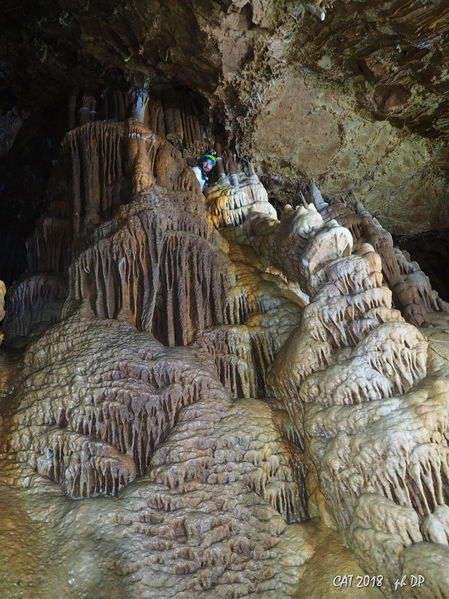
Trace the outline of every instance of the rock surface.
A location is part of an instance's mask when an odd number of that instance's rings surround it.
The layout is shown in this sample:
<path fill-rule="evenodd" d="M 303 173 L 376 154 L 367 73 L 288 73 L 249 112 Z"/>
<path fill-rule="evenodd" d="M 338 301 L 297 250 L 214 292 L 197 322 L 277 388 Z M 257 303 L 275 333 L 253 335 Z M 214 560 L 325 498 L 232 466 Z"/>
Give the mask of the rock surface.
<path fill-rule="evenodd" d="M 0 595 L 6 599 L 98 599 L 286 597 L 414 597 L 425 599 L 443 596 L 447 589 L 448 491 L 449 305 L 440 298 L 414 257 L 396 247 L 386 227 L 403 236 L 447 227 L 447 47 L 449 12 L 443 2 L 267 2 L 263 0 L 119 2 L 113 5 L 43 1 L 31 9 L 5 4 L 1 87 L 9 86 L 2 102 L 3 192 L 11 199 L 2 212 L 4 260 L 8 268 L 4 341 L 0 353 L 0 535 L 4 549 L 0 564 Z M 190 166 L 212 145 L 224 149 L 204 196 Z M 397 580 L 425 577 L 426 584 L 398 588 Z M 22 273 L 20 247 L 26 236 L 27 268 Z M 353 575 L 349 586 L 338 586 L 338 575 Z M 19 45 L 27 48 L 23 55 L 10 51 Z"/>
<path fill-rule="evenodd" d="M 18 158 L 30 139 L 47 138 L 55 148 L 61 137 L 61 121 L 67 122 L 67 109 L 59 103 L 63 96 L 70 107 L 78 101 L 77 111 L 104 117 L 103 99 L 109 96 L 109 107 L 124 105 L 119 95 L 137 84 L 151 92 L 162 87 L 201 97 L 202 126 L 214 123 L 211 140 L 231 142 L 240 155 L 250 153 L 265 176 L 275 200 L 292 202 L 299 187 L 310 177 L 319 178 L 322 189 L 332 196 L 357 197 L 393 234 L 413 234 L 449 226 L 447 206 L 448 156 L 447 92 L 449 84 L 447 62 L 449 19 L 445 2 L 391 1 L 380 4 L 372 0 L 323 2 L 276 2 L 229 0 L 220 3 L 176 0 L 169 3 L 122 0 L 113 10 L 88 3 L 75 4 L 61 0 L 56 4 L 45 1 L 28 12 L 8 2 L 1 10 L 7 26 L 2 33 L 2 47 L 9 49 L 4 57 L 2 86 L 8 99 L 0 109 L 6 124 L 12 122 L 8 115 L 31 114 L 22 125 L 23 133 L 13 145 L 9 124 L 4 127 L 3 137 L 11 138 L 8 148 L 16 146 Z M 38 122 L 32 115 L 43 108 L 51 113 L 50 122 Z M 30 78 L 23 70 L 20 60 L 25 46 Z M 9 183 L 4 197 L 16 195 L 13 181 Z M 13 51 L 20 42 L 22 51 Z"/>
<path fill-rule="evenodd" d="M 6 324 L 7 344 L 1 354 L 1 455 L 3 517 L 0 533 L 8 548 L 0 565 L 2 597 L 44 597 L 161 597 L 256 597 L 337 596 L 339 567 L 347 568 L 364 583 L 365 597 L 394 596 L 396 578 L 422 572 L 430 581 L 415 597 L 434 597 L 447 583 L 446 574 L 433 565 L 444 558 L 449 535 L 447 521 L 447 399 L 449 395 L 448 307 L 432 289 L 423 272 L 394 247 L 390 236 L 360 204 L 354 211 L 340 202 L 326 202 L 313 182 L 308 191 L 315 204 L 285 208 L 279 221 L 251 164 L 244 171 L 229 155 L 216 183 L 203 194 L 179 150 L 143 122 L 85 122 L 67 134 L 47 208 L 48 214 L 27 247 L 34 272 L 12 291 Z M 319 564 L 326 552 L 332 554 L 326 576 L 321 576 Z M 62 311 L 54 307 L 64 296 L 66 282 L 68 294 Z M 105 584 L 100 583 L 99 572 L 112 572 Z M 24 534 L 27 540 L 19 546 L 14 541 Z"/>

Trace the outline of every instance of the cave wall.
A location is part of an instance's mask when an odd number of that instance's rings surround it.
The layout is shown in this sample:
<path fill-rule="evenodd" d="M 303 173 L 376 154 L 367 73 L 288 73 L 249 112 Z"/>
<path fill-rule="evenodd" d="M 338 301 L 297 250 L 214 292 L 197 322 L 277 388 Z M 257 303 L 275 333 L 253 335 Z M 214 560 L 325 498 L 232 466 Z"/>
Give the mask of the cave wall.
<path fill-rule="evenodd" d="M 398 129 L 385 121 L 373 121 L 360 114 L 352 97 L 327 81 L 324 75 L 291 70 L 271 87 L 268 101 L 260 105 L 260 112 L 254 122 L 253 141 L 255 152 L 265 176 L 274 170 L 277 177 L 302 178 L 312 177 L 318 180 L 322 191 L 330 197 L 358 199 L 394 234 L 412 234 L 440 228 L 449 220 L 447 196 L 448 179 L 443 166 L 446 147 L 443 142 L 426 139 Z"/>
<path fill-rule="evenodd" d="M 448 308 L 414 259 L 396 248 L 385 226 L 402 235 L 447 226 L 446 189 L 445 71 L 439 65 L 444 56 L 448 14 L 443 4 L 392 3 L 379 7 L 370 2 L 273 3 L 240 0 L 231 2 L 118 3 L 115 7 L 42 3 L 29 11 L 2 9 L 11 27 L 2 34 L 9 49 L 20 39 L 35 39 L 26 60 L 37 66 L 29 79 L 10 57 L 4 66 L 12 87 L 2 107 L 6 156 L 3 172 L 12 164 L 11 181 L 30 167 L 22 150 L 36 151 L 35 139 L 45 139 L 46 152 L 30 169 L 46 171 L 24 195 L 16 185 L 4 188 L 25 199 L 9 227 L 27 251 L 27 271 L 8 290 L 0 359 L 1 539 L 5 539 L 0 588 L 5 598 L 40 598 L 209 597 L 341 597 L 331 581 L 342 571 L 383 577 L 363 593 L 367 597 L 406 597 L 409 588 L 394 589 L 396 577 L 423 574 L 428 584 L 412 590 L 418 598 L 442 597 L 447 589 L 448 501 Z M 214 181 L 203 196 L 190 168 L 200 153 L 215 144 L 224 148 Z M 29 116 L 59 100 L 57 118 L 38 121 Z M 392 47 L 372 48 L 375 22 L 382 22 L 377 40 Z M 16 205 L 5 206 L 4 230 Z M 350 31 L 349 42 L 339 46 L 338 35 Z"/>

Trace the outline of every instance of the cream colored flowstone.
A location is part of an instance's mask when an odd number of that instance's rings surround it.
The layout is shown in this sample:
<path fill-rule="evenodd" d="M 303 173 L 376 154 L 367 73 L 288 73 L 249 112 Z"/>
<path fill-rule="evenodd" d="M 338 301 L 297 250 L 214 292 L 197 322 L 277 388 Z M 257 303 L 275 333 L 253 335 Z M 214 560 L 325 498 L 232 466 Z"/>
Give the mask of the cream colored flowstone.
<path fill-rule="evenodd" d="M 363 596 L 407 597 L 396 581 L 420 575 L 430 583 L 407 589 L 417 597 L 440 597 L 448 586 L 447 572 L 439 565 L 447 559 L 448 521 L 448 438 L 449 398 L 446 319 L 431 312 L 441 306 L 417 268 L 399 255 L 395 260 L 398 284 L 423 318 L 428 314 L 436 327 L 419 331 L 392 308 L 392 292 L 383 281 L 381 258 L 361 235 L 355 243 L 349 230 L 330 217 L 325 224 L 315 206 L 287 207 L 278 221 L 257 176 L 234 172 L 209 190 L 207 219 L 202 199 L 179 156 L 136 123 L 114 130 L 128 145 L 133 188 L 139 195 L 100 227 L 95 185 L 82 199 L 85 221 L 72 227 L 93 227 L 70 267 L 70 292 L 64 320 L 30 343 L 23 355 L 2 353 L 1 483 L 6 498 L 0 535 L 6 548 L 0 588 L 5 598 L 104 599 L 239 598 Z M 81 127 L 70 139 L 72 156 L 109 131 L 107 125 Z M 319 210 L 332 208 L 313 192 Z M 340 585 L 343 575 L 352 575 L 352 585 Z M 7 542 L 10 537 L 27 539 L 23 544 Z M 298 525 L 311 515 L 321 518 Z M 22 562 L 24 576 L 15 580 Z"/>
<path fill-rule="evenodd" d="M 20 585 L 23 598 L 88 599 L 170 598 L 180 594 L 191 598 L 229 597 L 230 589 L 237 598 L 249 594 L 268 599 L 275 593 L 294 598 L 303 566 L 319 550 L 313 527 L 287 524 L 281 514 L 294 511 L 298 492 L 288 454 L 269 405 L 259 400 L 243 399 L 235 401 L 190 348 L 168 348 L 127 323 L 73 317 L 56 326 L 32 344 L 25 355 L 24 376 L 12 416 L 4 420 L 2 446 L 11 461 L 2 462 L 3 514 L 0 538 L 7 540 L 10 530 L 16 541 L 4 545 L 10 569 L 0 567 L 2 598 L 12 599 Z M 68 493 L 88 495 L 116 490 L 114 485 L 126 486 L 114 497 L 98 497 L 76 501 L 64 495 L 48 477 L 62 484 Z M 110 462 L 123 473 L 115 478 Z M 27 535 L 25 546 L 18 541 L 21 534 Z M 136 471 L 142 475 L 133 482 Z"/>
<path fill-rule="evenodd" d="M 392 307 L 392 291 L 383 283 L 381 259 L 372 246 L 362 240 L 354 246 L 350 231 L 333 220 L 324 223 L 315 206 L 286 208 L 279 222 L 266 210 L 247 206 L 237 219 L 230 217 L 235 206 L 219 199 L 231 196 L 225 185 L 210 191 L 214 216 L 220 207 L 220 224 L 229 240 L 252 246 L 261 260 L 270 266 L 281 266 L 293 282 L 297 280 L 310 303 L 304 307 L 301 322 L 278 352 L 269 372 L 268 381 L 272 394 L 280 400 L 288 412 L 303 446 L 303 466 L 308 473 L 309 513 L 319 513 L 324 521 L 336 524 L 346 543 L 353 549 L 367 573 L 381 576 L 383 594 L 404 593 L 397 580 L 416 580 L 416 573 L 405 570 L 404 560 L 410 546 L 417 552 L 423 541 L 445 543 L 448 536 L 445 508 L 449 500 L 449 451 L 448 446 L 449 396 L 448 363 L 445 349 L 449 344 L 449 334 L 427 329 L 420 330 L 405 322 L 400 312 Z M 447 308 L 431 289 L 427 278 L 417 266 L 397 250 L 390 252 L 398 274 L 395 292 L 408 299 L 406 314 L 410 316 L 409 304 L 415 306 L 421 320 L 439 321 L 440 331 L 449 317 L 432 313 Z M 448 582 L 440 573 L 433 586 L 443 589 Z M 421 584 L 412 592 L 421 597 L 429 596 Z M 373 232 L 376 228 L 367 213 L 367 230 Z M 436 571 L 423 559 L 421 570 Z M 318 198 L 322 210 L 330 207 Z"/>
<path fill-rule="evenodd" d="M 442 367 L 433 370 L 425 335 L 402 318 L 391 306 L 391 292 L 381 284 L 380 260 L 367 244 L 355 248 L 352 255 L 345 256 L 336 230 L 323 227 L 310 235 L 304 254 L 316 257 L 304 264 L 304 278 L 312 301 L 304 310 L 302 323 L 279 352 L 272 366 L 270 378 L 272 391 L 282 399 L 303 438 L 310 471 L 316 471 L 320 494 L 326 499 L 325 508 L 335 520 L 341 533 L 368 573 L 384 575 L 386 583 L 385 593 L 394 593 L 397 577 L 417 574 L 405 569 L 404 559 L 412 545 L 416 556 L 421 541 L 448 542 L 446 508 L 449 498 L 449 450 L 448 446 L 449 398 L 449 382 Z M 424 550 L 418 569 L 422 576 L 433 571 Z M 449 580 L 445 577 L 432 581 L 439 589 L 447 588 Z M 414 590 L 415 596 L 428 597 L 424 588 Z M 445 550 L 436 544 L 433 551 L 445 556 Z"/>

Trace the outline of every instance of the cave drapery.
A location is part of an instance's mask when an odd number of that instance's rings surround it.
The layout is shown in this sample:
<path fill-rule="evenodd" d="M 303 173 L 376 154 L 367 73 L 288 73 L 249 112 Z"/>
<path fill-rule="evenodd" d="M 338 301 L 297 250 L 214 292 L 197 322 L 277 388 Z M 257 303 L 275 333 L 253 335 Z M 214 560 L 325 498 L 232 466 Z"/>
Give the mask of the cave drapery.
<path fill-rule="evenodd" d="M 226 115 L 215 106 L 208 117 L 217 55 L 205 44 L 210 58 L 199 68 L 200 51 L 192 50 L 186 81 L 168 82 L 181 59 L 162 47 L 152 79 L 167 65 L 164 83 L 114 84 L 98 93 L 79 87 L 66 96 L 64 134 L 52 161 L 38 220 L 26 240 L 26 269 L 6 286 L 1 282 L 0 415 L 0 535 L 4 549 L 0 564 L 1 599 L 137 599 L 273 597 L 446 598 L 449 584 L 449 308 L 411 254 L 395 245 L 394 238 L 370 211 L 371 195 L 363 205 L 357 194 L 335 192 L 336 172 L 316 182 L 312 154 L 308 171 L 298 153 L 287 166 L 273 149 L 254 159 L 253 144 L 261 142 L 291 99 L 292 89 L 301 89 L 295 117 L 316 81 L 278 78 L 261 114 L 239 113 L 245 85 Z M 279 36 L 278 16 L 261 1 L 230 3 L 228 17 L 228 62 L 221 67 L 229 86 L 252 42 L 256 48 L 266 31 Z M 430 142 L 415 139 L 429 122 L 413 113 L 404 81 L 398 82 L 371 49 L 357 69 L 384 65 L 375 82 L 375 112 L 397 128 L 401 118 L 416 129 L 406 143 L 414 150 Z M 290 7 L 290 26 L 306 16 L 339 29 L 338 1 L 303 3 L 304 12 Z M 203 195 L 191 166 L 214 142 L 220 153 L 215 175 Z M 419 10 L 421 27 L 445 32 L 447 11 Z M 2 126 L 11 145 L 29 116 L 12 110 Z M 389 18 L 409 33 L 411 14 L 408 1 L 391 9 Z M 174 2 L 173 14 L 196 36 L 203 30 Z M 311 176 L 284 196 L 275 186 L 287 187 L 293 169 Z M 422 179 L 444 181 L 438 141 L 435 162 Z M 79 22 L 87 45 L 96 28 L 83 17 Z M 348 153 L 343 142 L 338 154 L 328 159 L 336 170 Z M 128 2 L 122 2 L 113 16 L 128 19 Z M 210 73 L 208 93 L 193 82 Z M 434 73 L 434 47 L 425 64 Z M 278 143 L 293 143 L 281 129 Z M 74 26 L 68 11 L 62 26 Z M 273 168 L 264 171 L 264 161 L 273 159 Z M 293 43 L 289 57 L 302 54 Z M 242 123 L 251 118 L 247 139 Z M 251 30 L 249 41 L 236 35 Z M 433 200 L 442 202 L 438 185 Z M 140 61 L 129 56 L 131 69 Z"/>

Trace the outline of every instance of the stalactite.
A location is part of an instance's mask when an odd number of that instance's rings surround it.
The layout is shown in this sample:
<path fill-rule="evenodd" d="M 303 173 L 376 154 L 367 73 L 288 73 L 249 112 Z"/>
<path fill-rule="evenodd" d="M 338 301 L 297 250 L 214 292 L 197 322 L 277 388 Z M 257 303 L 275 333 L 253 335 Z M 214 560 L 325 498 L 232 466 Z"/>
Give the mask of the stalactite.
<path fill-rule="evenodd" d="M 66 190 L 55 185 L 53 206 L 57 206 L 67 196 L 69 207 L 63 205 L 55 210 L 56 214 L 73 214 L 72 225 L 66 218 L 58 216 L 44 218 L 38 225 L 32 238 L 28 243 L 28 261 L 33 272 L 66 274 L 70 261 L 76 256 L 83 244 L 89 244 L 89 235 L 99 221 L 112 216 L 123 202 L 130 199 L 129 180 L 133 182 L 135 195 L 147 191 L 153 184 L 157 161 L 160 171 L 171 172 L 177 162 L 172 157 L 162 165 L 156 158 L 162 141 L 135 120 L 126 124 L 90 123 L 69 133 L 64 143 L 62 165 L 67 164 L 71 171 Z M 127 291 L 121 292 L 122 253 L 114 263 L 103 241 L 98 248 L 84 254 L 80 260 L 81 270 L 75 277 L 77 300 L 72 295 L 69 302 L 71 310 L 82 298 L 94 313 L 113 318 L 120 314 L 122 318 L 129 318 L 143 327 L 147 326 L 148 317 L 145 308 L 137 307 L 140 291 L 140 272 L 133 266 L 130 298 Z M 43 308 L 38 302 L 34 309 L 29 303 L 33 293 L 27 301 L 25 311 L 34 315 L 29 317 L 31 324 L 16 330 L 16 326 L 6 325 L 12 329 L 6 337 L 11 338 L 24 335 L 37 320 L 50 324 L 56 320 L 61 308 L 61 293 L 48 304 L 51 312 L 51 305 L 57 305 L 50 319 L 41 315 Z M 172 186 L 176 188 L 178 175 L 173 175 Z M 124 289 L 129 288 L 129 280 L 123 282 Z M 150 292 L 146 288 L 144 298 Z M 128 259 L 131 266 L 134 260 Z M 125 246 L 121 251 L 128 251 Z"/>
<path fill-rule="evenodd" d="M 181 109 L 174 93 L 170 91 L 164 94 L 163 100 L 164 117 L 166 138 L 169 141 L 179 149 L 183 148 L 184 134 Z"/>
<path fill-rule="evenodd" d="M 2 321 L 5 317 L 5 303 L 6 287 L 4 282 L 0 280 L 0 321 Z M 0 345 L 3 341 L 4 337 L 4 333 L 0 333 Z"/>
<path fill-rule="evenodd" d="M 47 274 L 38 274 L 16 283 L 8 289 L 7 304 L 7 316 L 3 324 L 3 331 L 7 342 L 16 342 L 26 338 L 35 328 L 39 332 L 59 320 L 62 307 L 67 295 L 67 288 L 62 276 Z"/>
<path fill-rule="evenodd" d="M 160 138 L 167 140 L 190 160 L 197 160 L 198 156 L 207 149 L 208 145 L 204 136 L 200 121 L 200 112 L 194 99 L 172 89 L 167 89 L 155 96 L 149 97 L 147 90 L 135 88 L 126 93 L 123 89 L 107 88 L 96 98 L 92 95 L 75 92 L 69 96 L 68 105 L 67 130 L 71 131 L 77 126 L 82 126 L 94 121 L 123 122 L 128 116 L 144 125 L 153 133 Z"/>
<path fill-rule="evenodd" d="M 128 136 L 128 148 L 127 152 L 128 158 L 128 169 L 132 174 L 133 194 L 137 195 L 150 189 L 153 183 L 154 162 L 159 142 L 158 138 L 154 134 L 137 129 L 130 124 Z"/>
<path fill-rule="evenodd" d="M 192 124 L 190 118 L 189 120 L 189 115 L 185 109 L 180 112 L 182 125 L 183 137 L 183 146 L 187 148 L 188 147 L 192 147 L 194 140 L 193 132 L 191 126 Z"/>
<path fill-rule="evenodd" d="M 146 111 L 149 99 L 147 90 L 143 89 L 133 89 L 130 93 L 130 99 L 131 105 L 130 118 L 138 120 L 143 125 L 145 122 Z"/>
<path fill-rule="evenodd" d="M 47 217 L 42 219 L 38 224 L 32 236 L 27 242 L 27 255 L 28 269 L 30 272 L 51 273 L 66 273 L 71 259 L 70 245 L 68 241 L 71 237 L 71 222 L 67 219 Z"/>
<path fill-rule="evenodd" d="M 151 96 L 148 105 L 148 115 L 149 113 L 148 126 L 149 130 L 157 134 L 160 138 L 165 138 L 165 127 L 163 117 L 163 112 L 162 103 L 160 99 L 152 97 Z"/>
<path fill-rule="evenodd" d="M 123 126 L 113 124 L 93 123 L 81 128 L 77 129 L 67 135 L 63 147 L 67 161 L 72 166 L 71 181 L 71 188 L 73 223 L 73 230 L 75 238 L 99 222 L 101 218 L 109 217 L 114 209 L 120 205 L 122 191 L 126 185 L 122 152 Z"/>
<path fill-rule="evenodd" d="M 125 120 L 127 116 L 128 112 L 127 107 L 128 102 L 123 91 L 119 89 L 114 91 L 115 109 L 115 118 L 120 122 Z"/>
<path fill-rule="evenodd" d="M 88 497 L 100 494 L 115 494 L 138 475 L 144 474 L 154 451 L 174 426 L 176 415 L 182 408 L 197 400 L 211 385 L 210 376 L 193 364 L 192 369 L 175 355 L 168 359 L 161 351 L 163 347 L 147 335 L 137 336 L 129 324 L 93 324 L 73 319 L 52 329 L 50 335 L 54 342 L 47 348 L 48 340 L 39 339 L 24 366 L 28 377 L 22 390 L 28 398 L 11 420 L 11 450 L 15 451 L 19 460 L 28 462 L 40 473 L 63 485 L 66 492 L 74 497 Z M 40 372 L 51 373 L 52 361 L 61 354 L 79 361 L 78 376 L 62 395 L 57 377 L 48 376 L 44 387 L 41 386 Z M 102 331 L 102 369 L 99 377 L 94 341 Z M 71 341 L 69 348 L 59 335 L 62 326 Z M 130 342 L 135 344 L 135 352 L 129 353 Z M 125 336 L 128 340 L 128 345 L 119 345 Z M 77 395 L 80 401 L 73 403 L 72 395 Z"/>
<path fill-rule="evenodd" d="M 159 339 L 170 344 L 184 344 L 190 341 L 196 328 L 204 328 L 223 320 L 226 275 L 223 258 L 212 249 L 208 240 L 211 232 L 206 223 L 196 220 L 186 212 L 182 217 L 171 207 L 176 205 L 175 196 L 170 196 L 167 192 L 159 197 L 154 195 L 142 198 L 141 203 L 122 209 L 121 217 L 111 222 L 111 227 L 98 232 L 94 245 L 80 254 L 70 268 L 71 294 L 68 304 L 75 305 L 84 300 L 99 317 L 128 319 L 141 330 L 152 330 Z M 127 210 L 130 226 L 120 227 Z M 103 301 L 108 296 L 108 305 Z"/>
<path fill-rule="evenodd" d="M 96 101 L 94 96 L 86 94 L 81 97 L 80 106 L 78 110 L 78 120 L 77 125 L 84 125 L 89 122 L 95 119 L 96 109 Z"/>

